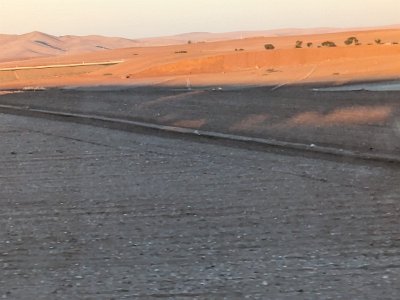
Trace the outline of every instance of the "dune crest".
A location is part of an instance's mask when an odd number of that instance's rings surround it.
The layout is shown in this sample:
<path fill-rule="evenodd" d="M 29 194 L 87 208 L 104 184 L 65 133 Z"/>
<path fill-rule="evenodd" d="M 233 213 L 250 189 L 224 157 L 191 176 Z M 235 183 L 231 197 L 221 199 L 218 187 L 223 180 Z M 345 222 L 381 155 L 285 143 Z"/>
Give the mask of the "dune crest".
<path fill-rule="evenodd" d="M 137 42 L 133 40 L 118 38 L 95 36 L 65 36 L 57 37 L 41 32 L 36 31 L 25 34 L 19 35 L 0 35 L 0 62 L 25 59 L 75 54 L 87 52 L 94 52 L 104 50 L 122 48 L 136 46 Z"/>

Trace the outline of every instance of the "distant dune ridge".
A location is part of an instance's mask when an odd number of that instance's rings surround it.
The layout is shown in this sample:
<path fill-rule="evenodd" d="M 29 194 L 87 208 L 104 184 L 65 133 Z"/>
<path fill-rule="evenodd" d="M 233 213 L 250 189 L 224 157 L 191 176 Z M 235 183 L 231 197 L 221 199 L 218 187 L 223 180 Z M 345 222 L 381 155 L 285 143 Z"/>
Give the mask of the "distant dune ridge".
<path fill-rule="evenodd" d="M 59 37 L 36 31 L 20 35 L 12 35 L 0 34 L 0 62 L 33 58 L 73 54 L 131 47 L 162 46 L 181 44 L 185 44 L 189 42 L 206 42 L 245 38 L 259 36 L 283 36 L 291 34 L 322 33 L 338 31 L 332 28 L 323 28 L 311 30 L 291 29 L 261 31 L 251 31 L 220 33 L 198 32 L 188 33 L 162 37 L 157 37 L 137 39 L 136 40 L 116 37 L 108 37 L 96 35 L 84 36 L 80 36 L 68 35 Z"/>
<path fill-rule="evenodd" d="M 386 28 L 358 29 L 349 30 L 329 28 L 307 29 L 289 29 L 270 31 L 250 31 L 223 33 L 196 32 L 164 37 L 144 38 L 135 40 L 97 36 L 64 36 L 58 37 L 38 32 L 21 35 L 0 35 L 0 87 L 46 86 L 135 84 L 200 85 L 222 85 L 226 84 L 263 85 L 274 85 L 313 82 L 345 82 L 357 80 L 396 79 L 400 78 L 400 26 L 395 25 Z M 348 38 L 356 38 L 356 42 L 347 44 Z M 323 46 L 328 41 L 337 47 Z M 265 46 L 274 44 L 274 49 L 268 50 Z M 100 62 L 116 62 L 107 65 Z"/>
<path fill-rule="evenodd" d="M 132 47 L 136 46 L 138 41 L 122 38 L 107 37 L 92 35 L 94 36 L 74 36 L 70 35 L 58 37 L 36 31 L 30 33 L 19 35 L 0 35 L 0 61 L 7 61 L 42 57 L 75 54 L 87 52 L 93 52 L 102 50 Z"/>
<path fill-rule="evenodd" d="M 131 39 L 116 37 L 109 37 L 97 35 L 81 36 L 70 35 L 60 36 L 56 36 L 36 31 L 20 35 L 14 35 L 0 34 L 0 62 L 33 58 L 52 56 L 75 54 L 105 50 L 134 47 L 164 46 L 173 45 L 185 44 L 189 42 L 209 42 L 229 40 L 257 37 L 279 37 L 299 35 L 322 34 L 348 31 L 351 29 L 331 28 L 313 28 L 309 29 L 287 28 L 286 29 L 251 31 L 239 31 L 222 33 L 196 32 L 180 34 L 169 36 L 155 37 L 136 39 Z M 400 28 L 400 25 L 385 26 L 385 28 Z M 360 29 L 352 29 L 353 32 Z"/>

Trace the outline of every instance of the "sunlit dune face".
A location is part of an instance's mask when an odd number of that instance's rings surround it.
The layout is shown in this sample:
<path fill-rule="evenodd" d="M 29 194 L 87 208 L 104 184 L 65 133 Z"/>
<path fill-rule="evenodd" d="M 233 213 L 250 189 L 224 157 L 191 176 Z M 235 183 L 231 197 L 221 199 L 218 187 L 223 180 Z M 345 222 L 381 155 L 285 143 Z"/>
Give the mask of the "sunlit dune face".
<path fill-rule="evenodd" d="M 17 54 L 18 61 L 2 61 L 0 48 L 0 86 L 4 88 L 12 88 L 36 85 L 48 87 L 55 86 L 82 85 L 148 84 L 177 86 L 189 88 L 198 86 L 231 85 L 266 85 L 275 86 L 313 82 L 343 82 L 398 78 L 400 66 L 400 29 L 386 30 L 376 30 L 292 35 L 286 36 L 257 37 L 229 40 L 229 35 L 220 41 L 216 41 L 170 44 L 171 40 L 164 46 L 137 44 L 132 48 L 127 48 L 89 52 L 64 53 L 63 55 L 39 57 L 25 60 L 23 53 Z M 77 67 L 63 67 L 12 71 L 3 69 L 19 67 L 53 66 L 57 65 L 106 62 L 120 61 L 113 65 L 89 65 Z M 184 99 L 185 97 L 174 97 L 159 99 L 149 105 Z M 357 37 L 360 43 L 356 45 L 346 45 L 345 41 L 351 36 Z M 15 54 L 22 47 L 12 48 L 6 47 L 7 53 Z M 334 42 L 337 47 L 325 47 L 321 45 L 326 41 Z M 274 45 L 274 49 L 268 50 L 264 47 L 268 44 Z M 297 41 L 303 41 L 300 49 L 295 47 Z M 29 47 L 23 51 L 32 54 Z M 382 44 L 375 42 L 379 38 Z"/>
<path fill-rule="evenodd" d="M 205 125 L 206 124 L 206 120 L 204 119 L 198 119 L 194 120 L 181 120 L 174 123 L 173 124 L 174 126 L 188 128 L 195 128 L 197 129 Z"/>
<path fill-rule="evenodd" d="M 22 91 L 0 91 L 0 96 L 10 94 L 20 93 Z"/>
<path fill-rule="evenodd" d="M 254 114 L 247 116 L 247 117 L 231 127 L 231 130 L 250 130 L 255 128 L 261 126 L 263 122 L 264 122 L 269 118 L 269 114 Z"/>
<path fill-rule="evenodd" d="M 393 110 L 390 106 L 356 106 L 358 107 L 341 108 L 327 114 L 323 114 L 316 112 L 307 112 L 301 113 L 295 116 L 288 121 L 289 126 L 293 126 L 301 125 L 308 126 L 328 126 L 341 125 L 370 124 L 381 124 L 388 120 Z"/>
<path fill-rule="evenodd" d="M 0 97 L 2 95 L 6 95 L 12 93 L 8 91 L 0 91 Z"/>

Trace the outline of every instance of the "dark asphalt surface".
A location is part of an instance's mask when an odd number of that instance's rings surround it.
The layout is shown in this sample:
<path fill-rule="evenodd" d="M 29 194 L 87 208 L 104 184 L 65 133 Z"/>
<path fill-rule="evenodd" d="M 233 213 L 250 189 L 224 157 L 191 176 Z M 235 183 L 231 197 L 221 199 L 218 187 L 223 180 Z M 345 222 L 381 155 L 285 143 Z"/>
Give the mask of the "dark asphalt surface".
<path fill-rule="evenodd" d="M 354 162 L 289 155 L 182 139 L 174 139 L 77 124 L 0 114 L 0 176 L 1 180 L 0 199 L 0 297 L 6 299 L 400 299 L 400 173 L 398 164 Z M 84 104 L 76 108 L 71 98 L 71 109 L 84 109 Z M 96 108 L 107 110 L 101 100 Z"/>
<path fill-rule="evenodd" d="M 0 104 L 76 113 L 83 113 L 153 123 L 262 138 L 356 151 L 367 153 L 400 156 L 400 92 L 370 92 L 366 91 L 332 92 L 316 92 L 312 90 L 315 86 L 285 86 L 277 90 L 271 91 L 271 87 L 247 88 L 229 90 L 229 87 L 223 87 L 224 90 L 189 90 L 154 87 L 145 87 L 106 90 L 108 88 L 80 90 L 53 90 L 22 93 L 0 96 Z"/>

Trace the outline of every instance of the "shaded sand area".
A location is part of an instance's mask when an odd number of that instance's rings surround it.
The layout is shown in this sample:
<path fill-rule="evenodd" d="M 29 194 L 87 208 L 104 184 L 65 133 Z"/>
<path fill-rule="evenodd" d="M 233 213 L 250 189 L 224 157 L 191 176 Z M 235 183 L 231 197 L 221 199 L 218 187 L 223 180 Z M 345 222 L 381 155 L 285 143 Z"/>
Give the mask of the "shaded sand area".
<path fill-rule="evenodd" d="M 116 119 L 185 128 L 197 130 L 302 144 L 310 148 L 325 147 L 341 150 L 349 150 L 366 154 L 396 156 L 399 160 L 400 146 L 400 93 L 395 91 L 378 92 L 362 91 L 334 92 L 315 92 L 316 85 L 284 86 L 278 89 L 270 87 L 246 88 L 201 89 L 187 90 L 175 88 L 155 87 L 140 87 L 132 88 L 114 87 L 71 89 L 52 89 L 44 91 L 24 91 L 17 93 L 10 93 L 0 96 L 0 110 L 9 112 L 10 107 L 17 108 L 10 112 L 20 114 L 23 109 L 27 115 L 36 114 L 34 110 L 89 115 Z"/>
<path fill-rule="evenodd" d="M 388 29 L 386 30 L 374 30 L 275 37 L 258 37 L 210 42 L 194 42 L 186 44 L 152 47 L 140 47 L 110 50 L 72 55 L 66 55 L 0 63 L 0 87 L 7 88 L 37 85 L 46 86 L 90 85 L 118 84 L 123 85 L 167 85 L 174 86 L 243 85 L 275 85 L 314 82 L 345 82 L 359 80 L 397 79 L 400 68 L 400 29 Z M 4 68 L 46 65 L 92 63 L 100 61 L 123 61 L 115 66 L 98 66 L 35 70 L 27 70 L 9 71 Z M 348 45 L 344 42 L 350 37 L 355 37 L 358 41 Z M 269 43 L 276 48 L 269 51 L 264 47 Z M 326 42 L 334 43 L 337 47 L 328 47 Z M 295 49 L 296 43 L 300 47 Z"/>
<path fill-rule="evenodd" d="M 279 154 L 176 139 L 158 137 L 78 124 L 0 114 L 0 175 L 4 184 L 0 192 L 0 259 L 2 267 L 0 274 L 0 297 L 6 299 L 302 299 L 398 299 L 400 291 L 399 255 L 399 167 L 383 164 L 353 163 Z"/>
<path fill-rule="evenodd" d="M 317 88 L 313 89 L 316 91 L 336 92 L 336 91 L 340 92 L 341 91 L 377 91 L 375 92 L 384 91 L 400 91 L 400 81 L 385 81 L 381 82 L 370 82 L 358 84 L 351 84 L 333 87 L 329 87 Z"/>

